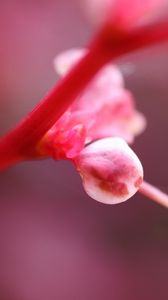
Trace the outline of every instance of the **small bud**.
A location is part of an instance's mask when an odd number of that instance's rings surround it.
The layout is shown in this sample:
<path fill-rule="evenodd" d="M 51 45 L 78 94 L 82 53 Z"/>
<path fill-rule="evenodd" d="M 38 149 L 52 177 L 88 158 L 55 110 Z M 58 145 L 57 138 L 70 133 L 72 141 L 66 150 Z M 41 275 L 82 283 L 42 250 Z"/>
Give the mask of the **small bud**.
<path fill-rule="evenodd" d="M 135 194 L 139 188 L 143 180 L 143 169 L 141 163 L 136 155 L 122 138 L 105 138 L 92 143 L 83 149 L 79 155 L 75 160 L 76 166 L 82 178 L 84 188 L 87 194 L 94 199 L 100 202 L 108 204 L 115 204 L 123 202 L 127 200 Z"/>

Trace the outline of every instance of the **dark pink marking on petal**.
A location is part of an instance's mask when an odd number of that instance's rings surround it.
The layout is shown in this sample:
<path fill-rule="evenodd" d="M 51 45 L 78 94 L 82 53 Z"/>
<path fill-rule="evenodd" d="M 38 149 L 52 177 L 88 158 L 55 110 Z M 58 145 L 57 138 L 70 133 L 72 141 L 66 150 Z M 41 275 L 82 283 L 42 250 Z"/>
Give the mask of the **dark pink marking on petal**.
<path fill-rule="evenodd" d="M 134 186 L 137 188 L 139 188 L 141 185 L 143 181 L 143 179 L 144 178 L 140 177 L 134 182 Z"/>
<path fill-rule="evenodd" d="M 118 176 L 114 175 L 116 174 L 111 174 L 107 177 L 109 178 L 102 177 L 104 176 L 94 168 L 90 170 L 90 175 L 94 177 L 97 181 L 97 185 L 103 190 L 112 194 L 116 196 L 124 196 L 129 194 L 127 186 L 124 182 L 120 182 L 118 179 Z"/>

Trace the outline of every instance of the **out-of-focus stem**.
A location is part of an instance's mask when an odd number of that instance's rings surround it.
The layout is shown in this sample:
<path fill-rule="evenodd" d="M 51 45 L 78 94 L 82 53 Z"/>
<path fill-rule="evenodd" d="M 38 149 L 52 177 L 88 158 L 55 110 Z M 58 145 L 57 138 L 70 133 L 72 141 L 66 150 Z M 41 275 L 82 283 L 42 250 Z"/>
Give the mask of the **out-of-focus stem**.
<path fill-rule="evenodd" d="M 109 60 L 114 59 L 126 54 L 140 49 L 146 47 L 157 44 L 163 42 L 168 41 L 168 19 L 160 21 L 160 22 L 149 24 L 142 26 L 133 28 L 130 30 L 125 30 L 113 27 L 112 29 L 108 24 L 102 29 L 94 42 L 100 45 L 105 53 L 106 50 L 106 56 L 109 56 Z"/>
<path fill-rule="evenodd" d="M 76 98 L 80 94 L 100 68 L 111 60 L 119 57 L 122 55 L 146 46 L 166 40 L 168 40 L 168 20 L 159 24 L 151 25 L 134 29 L 129 32 L 114 27 L 104 26 L 103 28 L 90 45 L 88 53 L 81 60 L 53 89 L 35 108 L 20 124 L 0 140 L 0 170 L 20 160 L 25 159 L 38 158 L 39 153 L 36 149 L 36 145 L 43 136 L 54 124 L 67 109 Z"/>
<path fill-rule="evenodd" d="M 167 208 L 168 208 L 168 195 L 157 188 L 148 183 L 144 181 L 141 186 L 139 190 L 139 192 L 146 196 L 146 197 L 150 199 Z"/>

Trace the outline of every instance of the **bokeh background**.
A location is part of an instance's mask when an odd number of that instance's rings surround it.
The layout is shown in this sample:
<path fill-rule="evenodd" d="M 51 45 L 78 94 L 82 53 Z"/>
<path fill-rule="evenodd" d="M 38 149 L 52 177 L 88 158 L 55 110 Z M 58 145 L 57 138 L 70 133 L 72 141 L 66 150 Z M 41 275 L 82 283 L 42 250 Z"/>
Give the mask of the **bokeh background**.
<path fill-rule="evenodd" d="M 11 168 L 0 174 L 0 300 L 7 300 L 103 300 L 141 300 L 168 300 L 168 215 L 167 210 L 155 204 L 138 194 L 125 203 L 114 206 L 107 206 L 90 199 L 84 192 L 82 188 L 80 178 L 70 163 L 48 160 L 39 162 L 26 162 Z M 93 26 L 82 9 L 80 0 L 56 0 L 38 1 L 7 0 L 0 3 L 0 34 L 1 38 L 0 55 L 0 134 L 4 133 L 13 126 L 36 104 L 53 85 L 57 79 L 53 67 L 52 62 L 56 54 L 68 48 L 84 46 L 95 30 Z M 141 159 L 144 166 L 146 179 L 168 192 L 168 174 L 167 165 L 168 143 L 168 43 L 164 45 L 150 48 L 123 58 L 117 62 L 124 73 L 127 86 L 136 96 L 138 109 L 145 113 L 148 121 L 148 127 L 144 134 L 137 138 L 133 148 Z"/>

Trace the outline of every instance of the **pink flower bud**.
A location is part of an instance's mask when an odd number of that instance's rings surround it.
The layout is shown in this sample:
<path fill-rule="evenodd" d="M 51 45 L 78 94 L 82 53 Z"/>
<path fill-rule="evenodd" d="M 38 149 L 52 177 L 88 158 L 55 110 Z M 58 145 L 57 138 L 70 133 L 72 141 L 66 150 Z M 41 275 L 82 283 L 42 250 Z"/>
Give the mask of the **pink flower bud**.
<path fill-rule="evenodd" d="M 122 138 L 105 138 L 92 143 L 86 147 L 82 150 L 78 157 L 75 158 L 75 163 L 78 170 L 82 178 L 84 188 L 87 194 L 94 199 L 100 202 L 108 204 L 115 204 L 123 202 L 127 200 L 135 194 L 139 188 L 143 180 L 143 169 L 141 163 L 136 155 Z"/>

